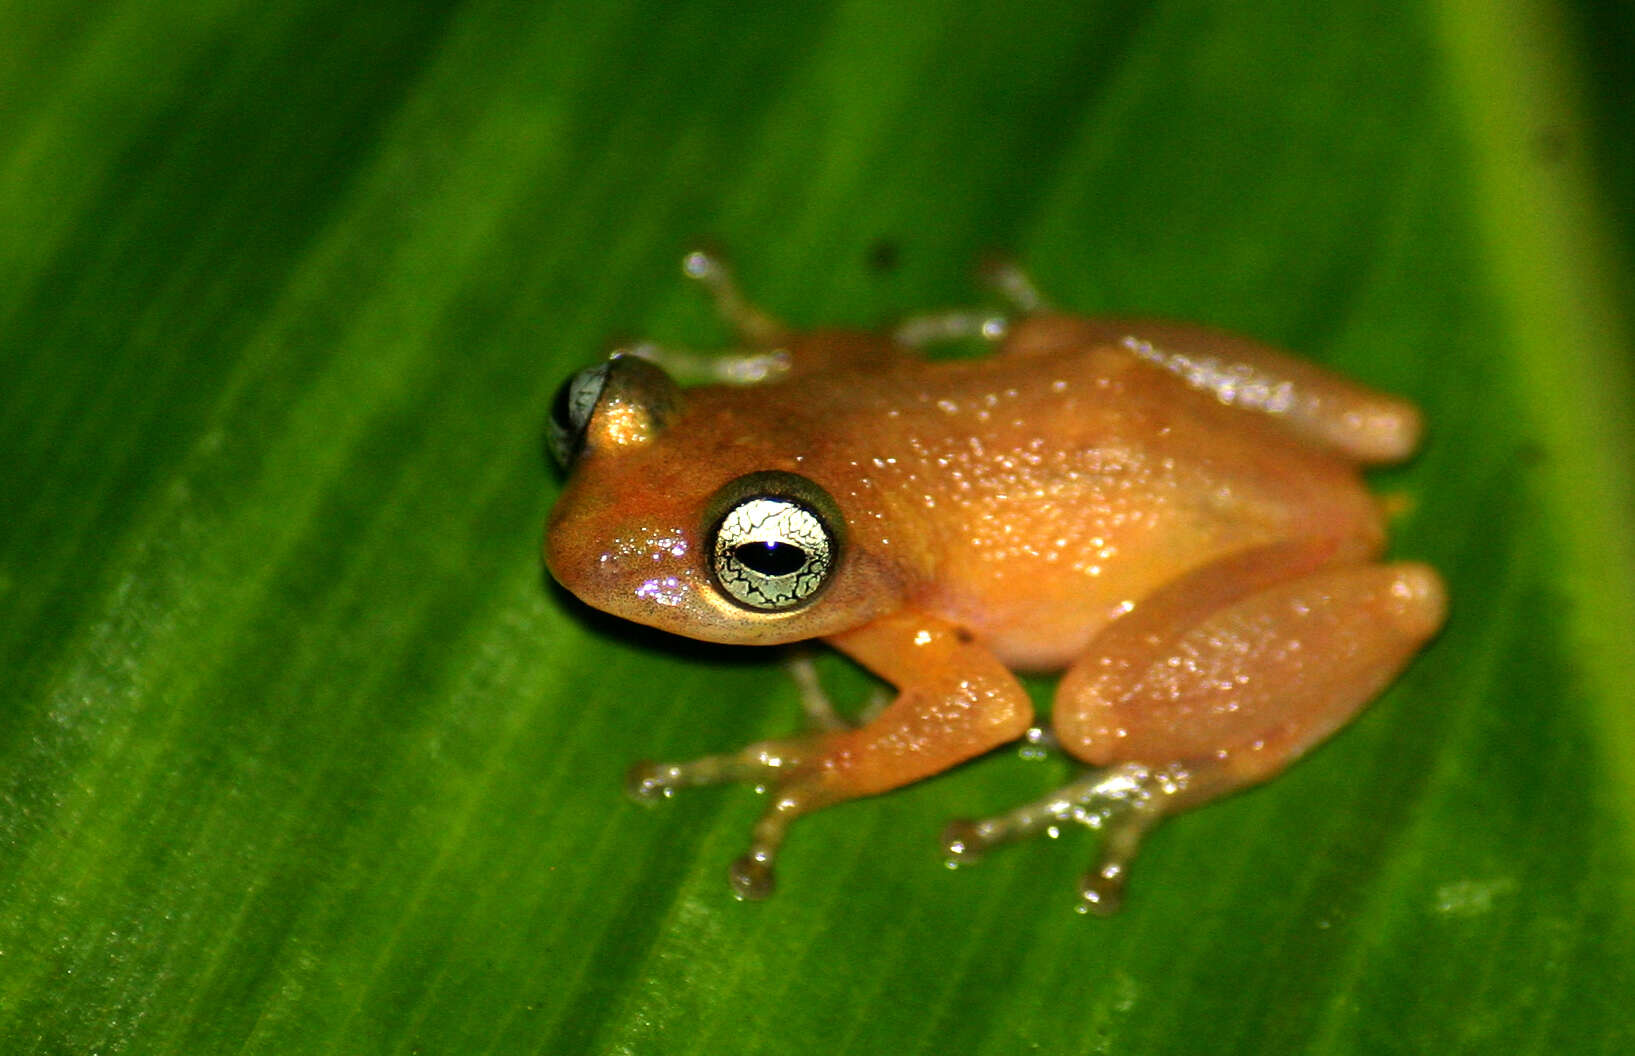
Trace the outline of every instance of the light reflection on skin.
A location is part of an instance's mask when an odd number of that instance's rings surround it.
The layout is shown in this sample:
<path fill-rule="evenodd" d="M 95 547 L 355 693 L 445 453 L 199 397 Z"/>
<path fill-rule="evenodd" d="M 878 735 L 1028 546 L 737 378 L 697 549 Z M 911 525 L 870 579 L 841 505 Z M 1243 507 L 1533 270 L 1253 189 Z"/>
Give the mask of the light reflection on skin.
<path fill-rule="evenodd" d="M 665 606 L 673 606 L 681 604 L 685 595 L 685 589 L 680 579 L 672 576 L 646 580 L 634 592 L 637 597 Z"/>

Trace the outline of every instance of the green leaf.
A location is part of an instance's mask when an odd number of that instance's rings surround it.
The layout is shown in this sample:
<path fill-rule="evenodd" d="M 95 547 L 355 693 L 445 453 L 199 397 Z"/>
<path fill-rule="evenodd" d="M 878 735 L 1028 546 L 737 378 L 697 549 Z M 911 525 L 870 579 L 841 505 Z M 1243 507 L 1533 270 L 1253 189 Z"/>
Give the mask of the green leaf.
<path fill-rule="evenodd" d="M 1435 5 L 994 2 L 443 4 L 113 2 L 0 6 L 0 793 L 0 1051 L 23 1053 L 1136 1053 L 1625 1052 L 1634 1047 L 1635 551 L 1629 271 L 1635 212 L 1628 6 L 1447 0 Z M 1192 318 L 1260 336 L 1420 402 L 1433 428 L 1424 457 L 1378 481 L 1411 501 L 1392 545 L 1446 573 L 1455 606 L 1447 631 L 1364 717 L 1277 781 L 1165 825 L 1136 866 L 1127 910 L 1108 921 L 1073 914 L 1073 883 L 1094 849 L 1088 832 L 1005 850 L 975 869 L 944 870 L 934 841 L 944 819 L 999 811 L 1064 781 L 1068 767 L 1002 752 L 906 791 L 825 811 L 796 827 L 772 901 L 736 904 L 723 877 L 761 803 L 746 789 L 703 790 L 645 810 L 620 794 L 628 763 L 722 750 L 797 727 L 795 690 L 760 653 L 693 646 L 594 616 L 543 580 L 536 544 L 558 482 L 540 454 L 553 389 L 619 333 L 708 348 L 726 336 L 675 268 L 699 235 L 728 246 L 757 301 L 798 325 L 867 325 L 972 299 L 971 266 L 986 249 L 1012 251 L 1064 305 Z M 864 681 L 835 659 L 823 673 L 841 694 L 861 695 Z"/>

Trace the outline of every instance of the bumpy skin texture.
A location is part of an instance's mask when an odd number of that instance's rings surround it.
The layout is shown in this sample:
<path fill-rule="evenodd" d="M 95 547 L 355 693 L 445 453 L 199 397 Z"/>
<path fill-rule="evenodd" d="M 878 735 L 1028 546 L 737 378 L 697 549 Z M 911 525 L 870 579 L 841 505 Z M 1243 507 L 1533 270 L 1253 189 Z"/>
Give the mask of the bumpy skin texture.
<path fill-rule="evenodd" d="M 1386 684 L 1442 622 L 1441 580 L 1422 564 L 1376 564 L 1386 538 L 1380 506 L 1360 482 L 1360 465 L 1406 458 L 1418 440 L 1418 413 L 1410 406 L 1244 339 L 1177 324 L 1037 315 L 1021 319 L 989 358 L 935 363 L 885 336 L 849 332 L 763 335 L 762 346 L 786 350 L 788 371 L 762 384 L 679 389 L 654 367 L 598 405 L 547 531 L 546 560 L 554 576 L 588 604 L 642 623 L 710 642 L 772 644 L 822 638 L 895 686 L 899 696 L 866 726 L 756 745 L 734 756 L 647 772 L 648 790 L 733 778 L 772 779 L 775 798 L 737 875 L 740 894 L 762 894 L 785 826 L 802 812 L 921 779 L 1024 734 L 1033 714 L 1012 670 L 1064 671 L 1052 718 L 1063 749 L 1096 766 L 1130 765 L 1139 785 L 1126 852 L 1155 818 L 1266 778 L 1342 724 Z M 801 475 L 833 498 L 844 535 L 836 565 L 814 600 L 787 612 L 755 613 L 723 596 L 709 570 L 709 538 L 723 486 L 767 469 Z M 1128 853 L 1113 849 L 1102 866 L 1115 888 Z"/>

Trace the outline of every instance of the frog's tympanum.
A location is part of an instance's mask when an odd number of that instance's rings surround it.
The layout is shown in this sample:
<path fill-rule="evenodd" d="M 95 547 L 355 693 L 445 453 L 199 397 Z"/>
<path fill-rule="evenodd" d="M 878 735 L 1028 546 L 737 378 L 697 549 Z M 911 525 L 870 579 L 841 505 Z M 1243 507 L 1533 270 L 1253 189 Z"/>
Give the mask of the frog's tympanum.
<path fill-rule="evenodd" d="M 856 727 L 828 718 L 814 731 L 687 763 L 638 766 L 631 787 L 649 797 L 690 785 L 739 780 L 767 786 L 771 800 L 731 878 L 741 897 L 769 893 L 775 855 L 791 822 L 812 810 L 924 779 L 1030 733 L 1034 708 L 1014 672 L 1063 672 L 1054 700 L 1052 731 L 1061 749 L 1093 769 L 1057 794 L 987 821 L 954 823 L 943 839 L 956 862 L 1005 840 L 1077 819 L 1102 830 L 1100 859 L 1083 884 L 1084 909 L 1112 910 L 1141 837 L 1159 819 L 1269 778 L 1347 722 L 1396 675 L 1445 618 L 1440 576 L 1422 563 L 1383 563 L 1384 508 L 1364 487 L 1359 468 L 1409 457 L 1421 431 L 1416 408 L 1252 341 L 1185 324 L 1055 313 L 1016 269 L 996 268 L 996 283 L 1014 304 L 1010 318 L 957 312 L 911 320 L 894 332 L 790 331 L 746 303 L 717 259 L 697 252 L 686 259 L 740 333 L 741 349 L 712 358 L 642 344 L 571 376 L 558 395 L 548 438 L 569 477 L 549 520 L 544 556 L 554 577 L 587 604 L 630 620 L 707 642 L 771 645 L 821 639 L 895 688 L 895 696 Z M 985 358 L 927 360 L 923 345 L 974 334 L 996 345 Z M 684 389 L 674 377 L 711 382 Z"/>

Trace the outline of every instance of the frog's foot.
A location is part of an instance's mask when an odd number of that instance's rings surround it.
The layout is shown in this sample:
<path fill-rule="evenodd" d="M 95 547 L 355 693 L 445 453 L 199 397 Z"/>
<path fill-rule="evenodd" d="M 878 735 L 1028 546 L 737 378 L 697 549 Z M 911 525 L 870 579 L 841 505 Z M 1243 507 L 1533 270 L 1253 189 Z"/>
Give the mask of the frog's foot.
<path fill-rule="evenodd" d="M 899 323 L 892 331 L 892 338 L 898 344 L 915 349 L 922 349 L 926 346 L 971 339 L 980 339 L 992 343 L 1003 340 L 1008 334 L 1010 326 L 1009 320 L 1004 314 L 976 309 L 951 309 L 912 316 Z"/>
<path fill-rule="evenodd" d="M 1020 758 L 1032 761 L 1045 759 L 1064 754 L 1061 745 L 1053 730 L 1039 724 L 1029 727 L 1017 744 L 1017 752 Z"/>
<path fill-rule="evenodd" d="M 1003 341 L 1012 330 L 1011 317 L 1032 315 L 1050 309 L 1050 303 L 1015 260 L 1007 256 L 993 255 L 984 260 L 978 270 L 983 283 L 1006 301 L 1006 310 L 955 309 L 912 316 L 898 325 L 892 332 L 893 339 L 899 344 L 918 349 L 931 345 L 962 340 L 978 339 L 993 343 Z"/>
<path fill-rule="evenodd" d="M 780 347 L 727 352 L 703 352 L 644 340 L 620 346 L 612 354 L 635 356 L 656 364 L 673 378 L 685 385 L 714 384 L 745 386 L 757 385 L 781 377 L 790 371 L 793 360 L 788 349 Z"/>
<path fill-rule="evenodd" d="M 786 775 L 808 753 L 812 739 L 798 737 L 761 741 L 734 752 L 712 754 L 684 762 L 664 763 L 645 761 L 638 762 L 627 772 L 626 789 L 631 797 L 641 802 L 653 802 L 673 796 L 677 790 L 731 783 L 748 783 L 762 789 L 768 784 Z"/>
<path fill-rule="evenodd" d="M 804 650 L 798 650 L 785 659 L 783 666 L 796 685 L 809 730 L 823 732 L 852 729 L 866 725 L 881 713 L 893 698 L 893 693 L 879 686 L 870 693 L 855 721 L 848 720 L 839 714 L 821 683 L 811 652 Z"/>
<path fill-rule="evenodd" d="M 734 896 L 747 900 L 761 900 L 773 891 L 775 858 L 791 823 L 799 816 L 846 797 L 833 794 L 821 780 L 814 779 L 811 769 L 801 770 L 799 764 L 823 753 L 830 740 L 825 734 L 761 741 L 736 752 L 711 755 L 680 763 L 638 763 L 627 773 L 627 792 L 638 801 L 650 802 L 670 797 L 679 789 L 729 783 L 749 783 L 761 790 L 771 789 L 772 799 L 752 830 L 749 850 L 730 867 L 729 880 Z"/>
<path fill-rule="evenodd" d="M 856 725 L 839 716 L 821 685 L 811 654 L 802 650 L 789 657 L 784 664 L 796 684 L 811 731 L 808 735 L 761 741 L 735 752 L 715 754 L 684 762 L 667 763 L 639 762 L 629 771 L 625 784 L 631 797 L 644 803 L 672 797 L 678 789 L 733 783 L 751 784 L 759 791 L 772 790 L 772 800 L 752 831 L 749 850 L 730 868 L 729 879 L 734 894 L 741 899 L 759 900 L 770 894 L 774 886 L 773 868 L 777 852 L 793 819 L 837 798 L 822 792 L 823 783 L 801 778 L 798 768 L 801 762 L 821 755 L 829 743 L 826 735 L 854 731 L 872 721 L 893 698 L 889 691 L 877 690 L 867 703 Z"/>
<path fill-rule="evenodd" d="M 1442 622 L 1446 597 L 1439 576 L 1423 565 L 1324 564 L 1332 547 L 1319 539 L 1243 551 L 1180 578 L 1104 629 L 1059 683 L 1052 724 L 1067 752 L 1090 764 L 1110 766 L 1056 794 L 996 820 L 954 829 L 949 850 L 966 859 L 997 842 L 1073 820 L 1105 831 L 1100 862 L 1082 886 L 1085 911 L 1109 912 L 1116 907 L 1130 860 L 1144 835 L 1158 820 L 1268 779 L 1341 726 L 1380 691 Z"/>
<path fill-rule="evenodd" d="M 994 847 L 1040 834 L 1058 837 L 1064 824 L 1078 823 L 1103 834 L 1096 866 L 1081 880 L 1079 911 L 1108 916 L 1120 909 L 1127 872 L 1145 834 L 1171 809 L 1172 801 L 1187 787 L 1188 775 L 1181 767 L 1154 768 L 1133 762 L 1090 772 L 1048 796 L 983 820 L 957 820 L 944 829 L 943 844 L 950 866 L 974 863 Z"/>
<path fill-rule="evenodd" d="M 722 319 L 732 328 L 742 348 L 729 351 L 700 351 L 643 340 L 622 344 L 612 350 L 612 355 L 630 355 L 652 362 L 684 385 L 716 384 L 738 386 L 757 385 L 786 376 L 792 369 L 792 354 L 787 346 L 788 328 L 774 317 L 753 305 L 741 292 L 723 255 L 698 247 L 685 255 L 682 270 L 706 291 Z"/>
<path fill-rule="evenodd" d="M 749 301 L 738 285 L 724 253 L 699 245 L 683 257 L 682 271 L 685 275 L 699 284 L 711 298 L 718 313 L 747 346 L 770 347 L 785 338 L 790 333 L 784 324 Z"/>
<path fill-rule="evenodd" d="M 1018 262 L 1006 254 L 992 254 L 985 258 L 979 266 L 979 275 L 983 283 L 1003 298 L 1018 315 L 1030 315 L 1051 310 L 1053 306 Z"/>
<path fill-rule="evenodd" d="M 842 717 L 835 709 L 827 693 L 823 688 L 810 652 L 801 649 L 785 659 L 782 665 L 796 686 L 809 729 L 821 731 L 830 731 L 851 728 L 852 724 Z"/>
<path fill-rule="evenodd" d="M 735 348 L 705 352 L 642 341 L 620 347 L 616 353 L 636 356 L 653 362 L 683 385 L 711 385 L 751 386 L 791 379 L 794 375 L 832 369 L 868 369 L 904 353 L 905 347 L 886 336 L 866 331 L 836 330 L 795 333 L 776 318 L 751 304 L 740 290 L 725 259 L 715 251 L 699 248 L 686 254 L 682 270 L 702 286 L 722 318 L 735 331 Z"/>
<path fill-rule="evenodd" d="M 709 755 L 686 762 L 672 763 L 638 762 L 626 775 L 627 794 L 638 801 L 651 802 L 672 796 L 678 789 L 739 782 L 750 783 L 761 789 L 786 776 L 803 755 L 810 738 L 761 741 L 736 752 Z M 741 899 L 760 900 L 773 890 L 775 856 L 790 822 L 800 812 L 790 809 L 799 804 L 779 795 L 754 827 L 749 851 L 730 867 L 729 879 L 734 895 Z"/>

